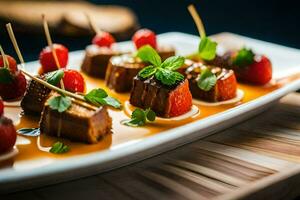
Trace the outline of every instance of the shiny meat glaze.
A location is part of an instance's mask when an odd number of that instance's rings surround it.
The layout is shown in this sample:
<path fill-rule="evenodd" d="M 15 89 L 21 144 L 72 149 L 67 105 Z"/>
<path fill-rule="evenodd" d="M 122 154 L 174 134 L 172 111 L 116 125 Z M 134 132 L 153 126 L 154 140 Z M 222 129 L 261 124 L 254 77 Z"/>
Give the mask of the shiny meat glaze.
<path fill-rule="evenodd" d="M 92 108 L 84 103 L 72 102 L 71 107 L 63 113 L 59 113 L 59 112 L 50 108 L 49 105 L 45 104 L 39 126 L 40 126 L 41 133 L 58 137 L 66 138 L 75 141 L 87 143 L 97 143 L 102 137 L 111 132 L 112 124 L 112 120 L 109 115 L 106 107 Z M 50 97 L 58 94 L 51 93 Z"/>
<path fill-rule="evenodd" d="M 219 101 L 228 100 L 228 98 L 234 98 L 236 94 L 236 83 L 235 76 L 233 70 L 229 70 L 224 68 L 209 66 L 207 66 L 201 63 L 193 63 L 185 69 L 185 75 L 188 80 L 189 80 L 189 86 L 192 94 L 194 98 L 210 102 L 215 102 Z M 207 91 L 202 90 L 198 87 L 197 83 L 199 79 L 202 70 L 207 69 L 205 68 L 210 68 L 212 72 L 216 75 L 217 79 L 217 83 L 216 84 L 211 90 Z M 227 92 L 225 91 L 224 93 L 223 89 L 218 86 L 221 86 L 225 88 L 224 89 L 228 89 L 230 92 L 229 96 L 226 93 L 226 97 L 225 97 L 221 95 Z M 226 83 L 226 87 L 224 87 L 224 83 Z"/>
<path fill-rule="evenodd" d="M 117 92 L 121 93 L 126 92 L 130 92 L 132 87 L 133 78 L 137 75 L 140 70 L 146 66 L 147 65 L 137 58 L 133 57 L 133 55 L 132 55 L 127 54 L 119 56 L 115 56 L 110 59 L 109 64 L 107 69 L 105 81 L 107 86 L 111 89 L 115 90 Z"/>
<path fill-rule="evenodd" d="M 83 62 L 81 66 L 82 71 L 89 75 L 93 77 L 104 79 L 105 77 L 107 66 L 109 61 L 112 56 L 115 56 L 119 54 L 119 52 L 113 50 L 108 48 L 103 47 L 99 47 L 95 45 L 88 45 L 86 49 L 86 53 Z"/>
<path fill-rule="evenodd" d="M 31 79 L 27 87 L 27 90 L 21 102 L 21 106 L 25 114 L 27 114 L 40 115 L 42 111 L 46 100 L 51 91 L 51 90 L 46 87 L 43 85 Z M 44 79 L 46 79 L 45 78 L 44 74 L 43 76 L 38 76 L 39 78 Z"/>

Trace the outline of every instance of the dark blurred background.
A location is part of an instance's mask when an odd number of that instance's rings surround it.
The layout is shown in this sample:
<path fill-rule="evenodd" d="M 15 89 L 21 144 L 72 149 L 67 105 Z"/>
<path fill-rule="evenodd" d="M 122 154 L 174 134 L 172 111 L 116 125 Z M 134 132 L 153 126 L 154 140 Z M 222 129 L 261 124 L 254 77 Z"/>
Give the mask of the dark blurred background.
<path fill-rule="evenodd" d="M 206 0 L 191 1 L 183 0 L 117 0 L 93 0 L 92 3 L 99 4 L 109 4 L 122 5 L 130 8 L 137 14 L 140 26 L 152 29 L 158 33 L 173 31 L 179 31 L 193 34 L 197 34 L 194 24 L 186 8 L 188 4 L 193 3 L 195 4 L 204 22 L 207 34 L 213 34 L 226 31 L 280 44 L 297 48 L 300 48 L 300 33 L 299 24 L 300 15 L 298 2 L 290 0 L 267 0 L 263 1 L 259 0 L 226 0 L 228 1 Z M 17 33 L 17 37 L 22 48 L 25 57 L 27 61 L 37 59 L 39 51 L 45 46 L 45 39 L 43 34 L 38 35 L 29 33 L 25 34 Z M 71 50 L 83 49 L 86 45 L 90 43 L 91 37 L 87 36 L 83 37 L 70 37 L 59 35 L 54 35 L 52 39 L 57 42 L 65 44 Z M 0 41 L 6 48 L 9 53 L 13 53 L 6 32 L 1 27 L 0 36 Z"/>

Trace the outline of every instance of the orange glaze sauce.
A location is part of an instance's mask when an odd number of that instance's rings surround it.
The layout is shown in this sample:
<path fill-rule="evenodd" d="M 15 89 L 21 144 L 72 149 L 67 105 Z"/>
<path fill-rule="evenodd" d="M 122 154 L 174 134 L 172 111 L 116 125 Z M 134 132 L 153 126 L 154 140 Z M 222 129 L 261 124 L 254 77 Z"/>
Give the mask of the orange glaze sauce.
<path fill-rule="evenodd" d="M 137 140 L 143 139 L 147 137 L 169 129 L 177 127 L 226 110 L 243 103 L 253 100 L 270 92 L 279 87 L 275 85 L 265 86 L 264 87 L 239 84 L 238 88 L 242 89 L 245 93 L 244 99 L 240 102 L 235 104 L 215 106 L 211 107 L 207 106 L 198 106 L 201 113 L 195 117 L 182 120 L 175 123 L 173 122 L 159 122 L 149 123 L 145 126 L 136 128 L 123 125 L 119 122 L 125 119 L 130 119 L 123 110 L 115 110 L 109 109 L 109 113 L 113 120 L 113 124 L 112 133 L 103 138 L 98 144 L 86 144 L 74 142 L 61 138 L 51 137 L 41 134 L 41 136 L 37 137 L 18 136 L 22 144 L 17 144 L 17 148 L 19 149 L 19 154 L 15 157 L 13 162 L 14 166 L 23 161 L 34 159 L 46 159 L 53 161 L 70 156 L 88 154 L 86 153 L 94 152 L 109 148 L 115 147 L 116 145 Z M 24 128 L 34 128 L 38 127 L 39 117 L 25 116 L 20 114 L 22 110 L 19 106 L 14 108 L 10 107 L 5 109 L 9 116 L 15 121 L 17 129 Z M 116 97 L 123 103 L 129 99 L 129 93 L 121 94 L 113 92 L 106 88 L 103 80 L 92 78 L 85 76 L 85 78 L 87 85 L 87 91 L 93 88 L 103 88 L 112 96 Z M 63 154 L 53 154 L 48 152 L 53 143 L 57 141 L 61 141 L 70 146 L 70 152 Z"/>

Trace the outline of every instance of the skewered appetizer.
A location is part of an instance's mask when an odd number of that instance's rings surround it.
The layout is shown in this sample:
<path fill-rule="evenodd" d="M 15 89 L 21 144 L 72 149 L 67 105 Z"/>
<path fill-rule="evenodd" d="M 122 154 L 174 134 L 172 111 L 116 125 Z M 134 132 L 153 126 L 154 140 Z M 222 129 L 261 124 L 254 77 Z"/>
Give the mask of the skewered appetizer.
<path fill-rule="evenodd" d="M 45 103 L 51 91 L 52 90 L 34 80 L 30 80 L 25 94 L 21 102 L 21 106 L 25 114 L 40 115 L 43 109 Z M 48 73 L 41 75 L 39 75 L 36 77 L 56 86 L 59 85 L 59 80 L 61 79 L 63 81 L 64 87 L 67 91 L 74 92 L 78 92 L 83 93 L 85 90 L 85 82 L 83 77 L 78 71 L 69 69 L 65 69 L 61 70 L 58 70 Z"/>
<path fill-rule="evenodd" d="M 68 61 L 68 50 L 64 45 L 60 44 L 53 44 L 53 47 L 50 47 L 49 45 L 44 48 L 40 53 L 39 60 L 40 60 L 41 68 L 39 72 L 41 74 L 54 71 L 60 68 L 66 68 Z M 54 51 L 56 52 L 57 60 L 56 62 L 55 58 L 52 52 Z"/>
<path fill-rule="evenodd" d="M 115 56 L 110 59 L 107 70 L 106 75 L 105 81 L 107 86 L 108 87 L 119 93 L 130 92 L 132 87 L 133 78 L 137 75 L 139 71 L 145 67 L 146 65 L 141 59 L 133 56 L 134 55 L 129 54 L 125 54 L 120 56 Z"/>
<path fill-rule="evenodd" d="M 251 49 L 243 48 L 238 51 L 225 53 L 223 56 L 216 56 L 214 60 L 208 61 L 208 63 L 224 67 L 230 69 L 234 70 L 239 81 L 246 82 L 251 84 L 262 85 L 267 84 L 272 78 L 272 65 L 269 59 L 264 55 L 258 55 L 253 53 Z"/>
<path fill-rule="evenodd" d="M 0 84 L 0 95 L 3 100 L 11 100 L 18 99 L 24 95 L 26 89 L 26 85 L 27 83 L 25 77 L 19 70 L 17 66 L 16 62 L 14 58 L 8 55 L 3 56 L 5 55 L 1 47 L 2 54 L 0 57 L 0 71 L 1 75 Z"/>
<path fill-rule="evenodd" d="M 195 62 L 186 68 L 185 73 L 186 78 L 189 80 L 189 87 L 192 94 L 193 98 L 203 100 L 209 102 L 213 102 L 226 101 L 235 98 L 237 93 L 237 84 L 235 75 L 233 70 L 228 70 L 224 68 L 208 66 L 206 66 L 199 62 Z"/>
<path fill-rule="evenodd" d="M 190 92 L 188 80 L 182 75 L 175 71 L 184 64 L 184 58 L 179 56 L 174 56 L 167 59 L 163 62 L 158 54 L 153 48 L 147 45 L 140 48 L 137 54 L 138 57 L 145 62 L 151 63 L 152 64 L 140 71 L 138 75 L 134 78 L 133 87 L 130 96 L 130 103 L 134 106 L 146 109 L 149 108 L 155 112 L 159 116 L 168 118 L 181 115 L 191 110 L 192 104 L 192 96 Z"/>
<path fill-rule="evenodd" d="M 243 48 L 238 51 L 230 51 L 226 53 L 222 56 L 218 56 L 216 52 L 217 44 L 216 42 L 207 37 L 200 17 L 192 4 L 188 8 L 197 26 L 201 39 L 198 50 L 196 54 L 192 55 L 193 60 L 198 61 L 217 66 L 229 69 L 234 70 L 238 81 L 246 82 L 251 84 L 262 85 L 267 84 L 272 78 L 272 65 L 270 61 L 266 56 L 262 55 L 256 55 L 249 49 Z"/>
<path fill-rule="evenodd" d="M 85 52 L 86 50 L 85 56 L 83 62 L 81 66 L 81 70 L 90 76 L 103 79 L 105 78 L 105 76 L 107 68 L 110 58 L 114 56 L 119 55 L 119 52 L 107 47 L 102 47 L 95 44 L 94 44 L 87 46 Z"/>
<path fill-rule="evenodd" d="M 109 115 L 105 106 L 98 107 L 90 105 L 86 103 L 80 103 L 75 101 L 71 104 L 69 108 L 63 112 L 51 108 L 52 105 L 49 99 L 57 97 L 59 95 L 56 93 L 51 93 L 46 102 L 43 110 L 39 126 L 42 133 L 49 135 L 66 138 L 76 141 L 88 143 L 96 143 L 103 137 L 111 131 L 112 121 Z"/>
<path fill-rule="evenodd" d="M 109 33 L 104 31 L 99 30 L 99 29 L 89 15 L 87 15 L 87 18 L 91 27 L 96 34 L 92 40 L 92 44 L 86 47 L 86 51 L 85 56 L 83 62 L 81 66 L 81 70 L 87 74 L 93 77 L 104 79 L 105 77 L 107 66 L 110 59 L 112 57 L 121 54 L 117 51 L 112 49 L 112 45 L 115 44 L 115 40 L 113 36 Z"/>
<path fill-rule="evenodd" d="M 156 34 L 152 31 L 148 29 L 140 29 L 133 35 L 132 40 L 137 50 L 138 49 L 142 47 L 142 46 L 149 45 L 157 51 L 162 60 L 163 61 L 168 58 L 175 55 L 175 49 L 171 46 L 165 46 L 167 45 L 161 46 L 157 44 Z"/>

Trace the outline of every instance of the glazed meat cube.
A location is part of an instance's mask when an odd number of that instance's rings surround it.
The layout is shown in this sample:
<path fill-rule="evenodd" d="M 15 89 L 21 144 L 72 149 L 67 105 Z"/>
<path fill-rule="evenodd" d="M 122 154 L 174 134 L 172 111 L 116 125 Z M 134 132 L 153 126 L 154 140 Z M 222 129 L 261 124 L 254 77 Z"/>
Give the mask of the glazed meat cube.
<path fill-rule="evenodd" d="M 45 102 L 51 91 L 51 90 L 46 87 L 43 85 L 33 80 L 31 80 L 28 85 L 27 88 L 26 92 L 21 102 L 21 106 L 25 114 L 40 115 L 43 109 Z M 42 75 L 38 77 L 45 80 L 45 75 Z"/>
<path fill-rule="evenodd" d="M 206 66 L 201 63 L 193 63 L 191 66 L 186 69 L 185 73 L 186 77 L 189 81 L 190 90 L 192 94 L 193 98 L 194 98 L 210 102 L 215 102 L 228 100 L 233 98 L 236 97 L 237 87 L 237 83 L 235 75 L 233 71 L 234 70 L 230 70 L 223 68 L 215 67 L 211 67 L 211 71 L 215 74 L 217 78 L 217 82 L 215 86 L 211 89 L 209 91 L 205 91 L 199 88 L 197 84 L 200 75 L 202 70 L 203 70 L 208 67 Z"/>
<path fill-rule="evenodd" d="M 130 103 L 134 106 L 146 109 L 151 108 L 158 116 L 165 117 L 173 117 L 178 116 L 187 112 L 191 109 L 192 103 L 192 96 L 189 89 L 189 84 L 187 78 L 174 86 L 170 87 L 162 84 L 153 77 L 145 80 L 143 80 L 136 76 L 133 82 L 133 86 L 130 97 Z"/>
<path fill-rule="evenodd" d="M 54 136 L 65 138 L 75 141 L 92 144 L 93 143 L 97 143 L 102 137 L 111 132 L 112 125 L 112 121 L 107 111 L 106 107 L 102 107 L 93 109 L 89 106 L 80 103 L 73 102 L 70 108 L 64 112 L 60 113 L 56 110 L 52 110 L 46 102 L 40 121 L 40 127 L 41 133 L 49 135 Z M 50 97 L 53 95 L 51 93 Z"/>
<path fill-rule="evenodd" d="M 163 61 L 172 56 L 175 56 L 175 50 L 172 46 L 168 46 L 164 45 L 165 46 L 160 46 L 157 50 L 157 52 L 160 56 L 162 60 Z"/>
<path fill-rule="evenodd" d="M 141 62 L 138 58 L 136 58 L 131 55 L 125 54 L 127 55 L 115 56 L 110 59 L 106 75 L 105 82 L 106 80 L 106 85 L 111 89 L 115 90 L 117 92 L 121 93 L 126 92 L 130 92 L 132 87 L 133 79 L 138 73 L 141 69 L 145 67 L 145 63 Z"/>
<path fill-rule="evenodd" d="M 107 66 L 109 61 L 112 56 L 118 55 L 119 54 L 115 51 L 108 48 L 103 47 L 99 47 L 95 45 L 88 45 L 86 49 L 86 53 L 83 62 L 81 66 L 82 71 L 86 73 L 88 75 L 98 78 L 104 79 L 105 77 Z"/>

